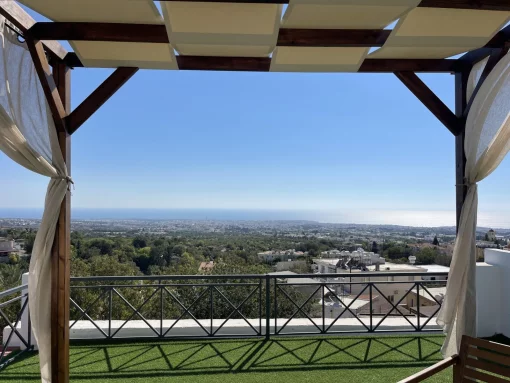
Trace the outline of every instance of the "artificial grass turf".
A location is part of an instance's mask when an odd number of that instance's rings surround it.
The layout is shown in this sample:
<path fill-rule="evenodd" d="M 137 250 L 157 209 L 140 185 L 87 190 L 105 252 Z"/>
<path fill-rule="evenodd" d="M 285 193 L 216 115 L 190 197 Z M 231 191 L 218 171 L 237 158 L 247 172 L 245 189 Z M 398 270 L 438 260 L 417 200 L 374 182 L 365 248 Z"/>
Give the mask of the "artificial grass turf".
<path fill-rule="evenodd" d="M 275 338 L 268 341 L 258 340 L 216 340 L 194 341 L 170 340 L 164 341 L 75 345 L 71 346 L 70 365 L 71 382 L 89 383 L 96 382 L 124 382 L 147 383 L 175 382 L 240 383 L 268 382 L 283 383 L 330 383 L 346 382 L 350 383 L 395 382 L 441 360 L 440 348 L 443 336 L 419 336 L 337 337 L 329 336 L 318 338 Z M 26 353 L 0 372 L 0 382 L 39 382 L 37 354 Z M 451 368 L 426 382 L 451 382 Z"/>

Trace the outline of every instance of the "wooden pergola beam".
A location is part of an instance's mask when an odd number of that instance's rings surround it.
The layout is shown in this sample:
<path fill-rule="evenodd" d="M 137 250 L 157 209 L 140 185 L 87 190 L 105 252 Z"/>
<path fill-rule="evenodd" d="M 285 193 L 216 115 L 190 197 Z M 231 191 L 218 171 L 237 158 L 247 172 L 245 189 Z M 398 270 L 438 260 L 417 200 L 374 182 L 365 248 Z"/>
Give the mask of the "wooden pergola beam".
<path fill-rule="evenodd" d="M 25 34 L 37 22 L 14 1 L 10 0 L 0 0 L 0 14 L 5 17 L 8 21 L 22 33 Z M 68 53 L 58 41 L 42 41 L 45 49 L 53 58 L 63 60 Z M 35 39 L 38 40 L 45 40 L 43 39 Z"/>
<path fill-rule="evenodd" d="M 70 254 L 71 244 L 70 240 L 71 226 L 71 194 L 68 189 L 61 205 L 55 233 L 55 239 L 52 247 L 51 272 L 51 329 L 52 351 L 52 382 L 57 383 L 69 383 L 69 339 L 70 295 L 70 268 L 71 258 Z M 66 112 L 70 111 L 71 103 L 71 69 L 61 61 L 52 63 L 53 77 L 59 94 Z M 71 137 L 67 131 L 58 131 L 57 135 L 60 148 L 67 167 L 68 173 L 71 176 Z"/>
<path fill-rule="evenodd" d="M 462 122 L 426 85 L 414 72 L 395 72 L 395 74 L 412 93 L 450 130 L 450 132 L 456 136 L 461 133 L 461 128 Z"/>
<path fill-rule="evenodd" d="M 66 131 L 64 120 L 66 116 L 66 111 L 62 101 L 57 87 L 53 77 L 51 69 L 46 56 L 42 42 L 38 40 L 34 40 L 28 37 L 26 39 L 26 43 L 33 61 L 34 65 L 47 101 L 56 127 L 58 131 L 62 132 Z"/>
<path fill-rule="evenodd" d="M 280 28 L 276 46 L 318 47 L 381 47 L 385 43 L 392 30 L 354 29 L 298 29 Z"/>
<path fill-rule="evenodd" d="M 140 24 L 118 23 L 84 22 L 38 22 L 30 28 L 29 33 L 36 38 L 50 40 L 94 41 L 100 41 L 150 43 L 169 43 L 168 37 L 165 25 L 159 24 Z"/>
<path fill-rule="evenodd" d="M 35 38 L 49 40 L 96 41 L 130 42 L 143 43 L 169 43 L 165 25 L 143 24 L 106 23 L 74 22 L 39 22 L 30 28 L 30 34 Z M 279 32 L 277 46 L 328 47 L 376 47 L 383 46 L 392 30 L 352 29 L 295 29 L 281 28 Z"/>
<path fill-rule="evenodd" d="M 367 59 L 362 64 L 358 71 L 362 73 L 392 73 L 396 71 L 428 72 L 431 73 L 453 73 L 463 68 L 456 60 L 446 59 Z M 180 70 L 208 70 L 231 71 L 269 71 L 271 60 L 270 58 L 234 57 L 191 56 L 180 55 L 176 57 L 178 64 Z"/>
<path fill-rule="evenodd" d="M 469 67 L 469 63 L 453 59 L 366 59 L 362 64 L 358 71 L 361 73 L 392 73 L 396 71 L 408 71 L 430 73 L 455 73 Z M 270 68 L 271 59 L 262 57 L 230 57 L 208 56 L 195 56 L 179 55 L 176 58 L 180 70 L 205 70 L 228 71 L 256 71 L 267 72 Z M 69 52 L 66 56 L 64 61 L 69 67 L 76 68 L 84 67 L 75 52 Z"/>
<path fill-rule="evenodd" d="M 165 25 L 143 24 L 108 23 L 74 22 L 38 22 L 29 29 L 30 35 L 39 40 L 103 41 L 146 43 L 169 43 Z M 392 30 L 364 29 L 300 29 L 280 28 L 276 46 L 321 47 L 378 47 L 383 46 Z M 510 39 L 510 33 L 506 30 L 501 30 L 484 46 L 491 48 L 504 46 Z"/>
<path fill-rule="evenodd" d="M 466 71 L 455 73 L 455 113 L 461 122 L 459 134 L 455 136 L 455 181 L 456 199 L 456 227 L 457 233 L 460 226 L 461 213 L 467 193 L 467 187 L 465 184 L 465 174 L 466 162 L 467 162 L 464 149 L 465 137 L 465 123 L 466 121 L 462 116 L 467 104 L 466 96 L 467 84 L 469 75 L 469 71 L 467 69 Z"/>
<path fill-rule="evenodd" d="M 504 48 L 509 46 L 510 42 L 510 24 L 497 33 L 484 47 L 470 51 L 463 55 L 457 60 L 470 64 L 471 66 L 492 54 L 492 48 Z"/>
<path fill-rule="evenodd" d="M 510 11 L 510 3 L 506 0 L 422 0 L 418 7 L 446 8 L 461 9 L 492 10 Z M 220 2 L 223 3 L 242 3 L 265 4 L 288 4 L 290 0 L 181 0 L 184 2 L 195 2 L 216 3 Z M 163 1 L 176 1 L 174 0 L 160 0 Z"/>
<path fill-rule="evenodd" d="M 137 72 L 139 68 L 129 67 L 119 67 L 100 85 L 75 109 L 66 117 L 66 124 L 68 128 L 69 134 L 73 133 L 88 119 L 111 97 Z"/>
<path fill-rule="evenodd" d="M 364 73 L 380 73 L 403 72 L 415 72 L 438 73 L 454 73 L 464 68 L 464 64 L 454 59 L 365 59 L 358 71 Z"/>
<path fill-rule="evenodd" d="M 262 58 L 254 57 L 227 57 L 205 56 L 192 56 L 179 55 L 176 58 L 180 70 L 202 70 L 225 71 L 243 71 L 268 72 L 270 68 L 271 58 L 260 57 Z"/>
<path fill-rule="evenodd" d="M 510 2 L 507 0 L 422 0 L 418 6 L 419 7 L 462 9 L 484 10 L 503 11 L 510 11 Z"/>

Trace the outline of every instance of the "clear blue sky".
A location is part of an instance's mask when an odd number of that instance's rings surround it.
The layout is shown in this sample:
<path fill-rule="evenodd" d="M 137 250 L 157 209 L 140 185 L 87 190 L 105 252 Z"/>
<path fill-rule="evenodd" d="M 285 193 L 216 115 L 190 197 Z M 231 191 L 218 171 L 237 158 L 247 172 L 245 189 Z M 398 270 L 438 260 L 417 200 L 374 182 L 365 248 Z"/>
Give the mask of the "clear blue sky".
<path fill-rule="evenodd" d="M 454 137 L 392 74 L 306 74 L 152 71 L 144 70 L 138 72 L 121 90 L 72 136 L 72 173 L 76 186 L 73 196 L 73 206 L 100 208 L 205 208 L 434 210 L 454 211 Z M 0 207 L 42 207 L 47 180 L 21 168 L 0 152 L 0 164 L 3 178 L 10 187 L 0 187 Z M 510 160 L 506 160 L 480 187 L 480 213 L 510 212 L 507 192 L 510 188 Z M 72 105 L 77 105 L 112 71 L 95 69 L 77 69 L 73 71 Z M 421 76 L 448 106 L 453 106 L 453 76 L 443 74 Z"/>

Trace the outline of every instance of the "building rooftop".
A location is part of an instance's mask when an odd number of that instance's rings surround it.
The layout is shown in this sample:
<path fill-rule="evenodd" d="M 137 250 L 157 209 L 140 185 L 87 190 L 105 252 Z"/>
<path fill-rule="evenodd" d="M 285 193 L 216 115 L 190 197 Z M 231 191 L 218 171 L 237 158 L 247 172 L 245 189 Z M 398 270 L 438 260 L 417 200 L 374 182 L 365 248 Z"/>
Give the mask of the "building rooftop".
<path fill-rule="evenodd" d="M 312 278 L 293 278 L 289 279 L 289 282 L 293 284 L 314 284 L 318 282 L 318 281 Z M 290 271 L 278 271 L 276 272 L 272 272 L 267 274 L 272 275 L 282 276 L 282 278 L 285 278 L 285 276 L 294 275 L 298 275 L 297 273 Z"/>

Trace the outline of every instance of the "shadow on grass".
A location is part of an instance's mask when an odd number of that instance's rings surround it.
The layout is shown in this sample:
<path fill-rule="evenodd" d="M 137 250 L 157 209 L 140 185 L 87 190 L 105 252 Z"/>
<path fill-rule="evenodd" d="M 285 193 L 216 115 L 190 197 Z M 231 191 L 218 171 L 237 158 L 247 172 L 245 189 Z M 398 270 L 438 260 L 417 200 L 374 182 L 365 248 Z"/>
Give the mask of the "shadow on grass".
<path fill-rule="evenodd" d="M 72 379 L 123 379 L 141 377 L 149 378 L 154 377 L 221 374 L 228 373 L 241 374 L 255 372 L 261 373 L 270 372 L 385 368 L 425 367 L 434 363 L 441 359 L 440 349 L 443 338 L 439 336 L 385 336 L 383 337 L 334 337 L 312 338 L 277 338 L 269 340 L 243 340 L 165 341 L 107 344 L 83 344 L 71 347 L 70 370 Z M 38 379 L 38 355 L 28 353 L 0 372 L 0 380 Z"/>

